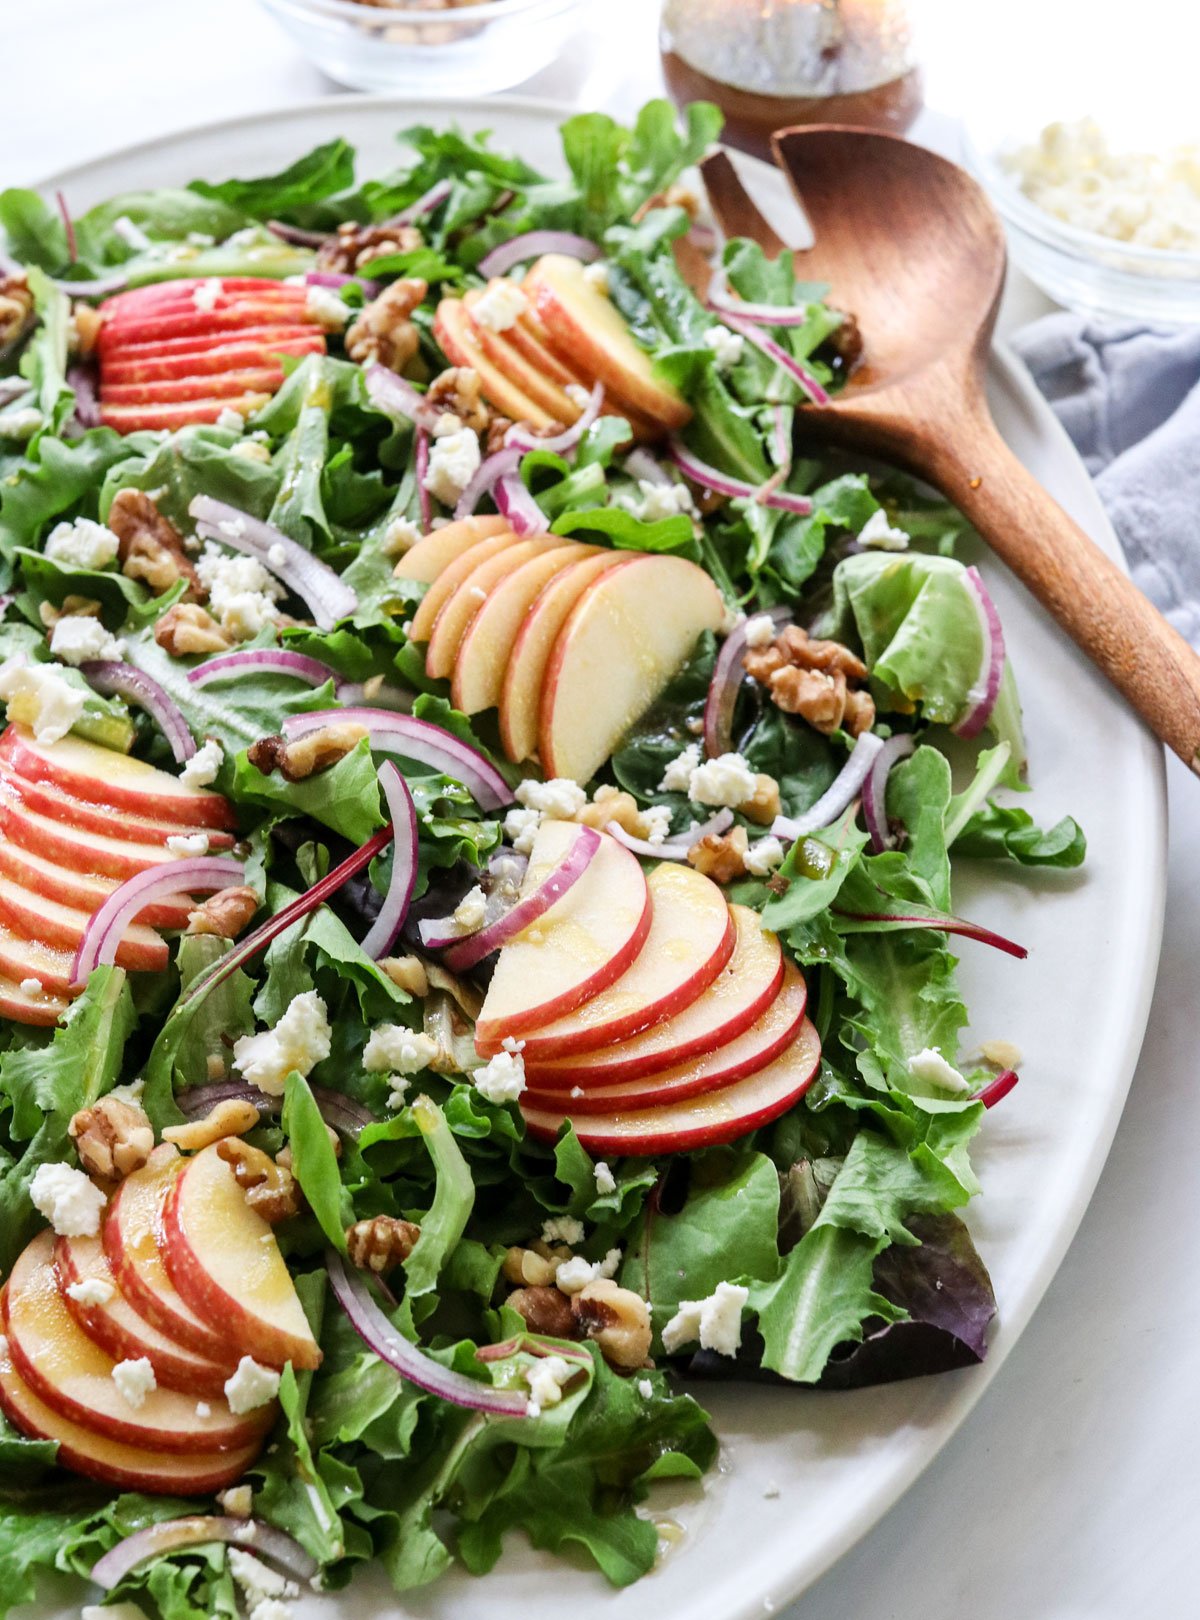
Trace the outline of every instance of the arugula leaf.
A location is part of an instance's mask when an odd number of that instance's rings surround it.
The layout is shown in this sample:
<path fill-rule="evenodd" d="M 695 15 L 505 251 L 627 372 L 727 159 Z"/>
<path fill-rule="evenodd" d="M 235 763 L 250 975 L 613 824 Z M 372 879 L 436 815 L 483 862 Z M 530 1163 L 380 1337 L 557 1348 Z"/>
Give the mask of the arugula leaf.
<path fill-rule="evenodd" d="M 862 1340 L 864 1322 L 874 1317 L 886 1323 L 900 1320 L 903 1314 L 873 1288 L 874 1260 L 888 1240 L 871 1237 L 827 1223 L 815 1225 L 791 1252 L 780 1276 L 775 1281 L 752 1288 L 750 1305 L 758 1314 L 758 1327 L 763 1340 L 762 1366 L 794 1382 L 813 1383 L 819 1378 L 835 1345 Z"/>
<path fill-rule="evenodd" d="M 192 181 L 188 189 L 201 197 L 217 201 L 236 211 L 244 218 L 263 220 L 281 218 L 305 221 L 313 207 L 354 184 L 355 150 L 347 141 L 339 137 L 317 147 L 277 174 L 248 180 L 231 179 L 217 184 L 202 180 Z"/>
<path fill-rule="evenodd" d="M 283 1130 L 291 1149 L 294 1175 L 326 1238 L 336 1248 L 344 1252 L 346 1245 L 345 1231 L 354 1223 L 354 1211 L 349 1195 L 343 1184 L 328 1131 L 307 1081 L 296 1071 L 286 1079 L 282 1119 Z"/>
<path fill-rule="evenodd" d="M 68 260 L 68 249 L 65 226 L 57 210 L 34 191 L 22 188 L 9 188 L 0 193 L 0 229 L 3 246 L 7 253 L 20 264 L 39 268 L 51 274 L 57 274 L 65 268 Z"/>
<path fill-rule="evenodd" d="M 19 547 L 35 547 L 50 523 L 71 516 L 98 517 L 97 493 L 108 469 L 149 451 L 157 436 L 138 432 L 125 438 L 108 428 L 90 430 L 71 442 L 44 435 L 31 446 L 28 454 L 0 485 L 0 553 L 10 559 Z"/>
<path fill-rule="evenodd" d="M 1029 813 L 1018 807 L 988 804 L 968 819 L 954 843 L 956 853 L 973 857 L 1010 859 L 1021 865 L 1074 869 L 1085 860 L 1087 843 L 1084 832 L 1072 817 L 1066 816 L 1045 831 L 1039 827 Z"/>

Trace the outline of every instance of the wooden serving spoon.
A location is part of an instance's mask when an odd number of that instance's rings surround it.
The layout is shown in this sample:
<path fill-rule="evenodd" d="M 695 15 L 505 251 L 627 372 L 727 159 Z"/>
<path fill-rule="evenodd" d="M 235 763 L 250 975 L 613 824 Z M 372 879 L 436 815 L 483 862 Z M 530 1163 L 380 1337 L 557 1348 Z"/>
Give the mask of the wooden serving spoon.
<path fill-rule="evenodd" d="M 814 232 L 815 245 L 799 255 L 804 275 L 830 284 L 836 303 L 853 313 L 863 337 L 863 358 L 830 405 L 803 409 L 801 431 L 842 447 L 876 455 L 930 482 L 960 509 L 987 542 L 1169 747 L 1200 775 L 1200 658 L 1123 573 L 1043 489 L 1004 443 L 990 415 L 984 385 L 991 340 L 1004 282 L 1006 254 L 1003 230 L 983 190 L 963 170 L 932 152 L 895 136 L 839 126 L 809 126 L 777 132 L 773 147 Z M 772 258 L 786 246 L 756 208 L 726 153 L 718 151 L 701 164 L 714 212 L 726 234 L 753 237 Z"/>

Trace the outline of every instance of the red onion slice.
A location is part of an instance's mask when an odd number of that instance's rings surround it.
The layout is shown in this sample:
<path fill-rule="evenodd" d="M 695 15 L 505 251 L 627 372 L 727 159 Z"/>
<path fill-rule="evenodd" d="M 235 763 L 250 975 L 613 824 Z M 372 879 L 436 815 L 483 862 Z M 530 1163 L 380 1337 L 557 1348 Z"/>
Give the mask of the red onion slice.
<path fill-rule="evenodd" d="M 147 904 L 163 896 L 184 893 L 211 892 L 244 882 L 244 870 L 241 862 L 229 857 L 200 856 L 185 858 L 148 868 L 120 884 L 88 921 L 74 959 L 72 985 L 83 984 L 93 970 L 103 965 L 111 965 L 127 929 Z"/>
<path fill-rule="evenodd" d="M 201 689 L 215 680 L 234 678 L 249 673 L 280 675 L 294 678 L 316 688 L 331 680 L 339 693 L 351 684 L 330 667 L 318 659 L 284 648 L 260 648 L 237 650 L 212 656 L 202 664 L 188 671 L 187 681 Z"/>
<path fill-rule="evenodd" d="M 1006 655 L 1004 636 L 999 614 L 977 567 L 970 565 L 965 570 L 965 577 L 979 620 L 984 650 L 980 673 L 968 696 L 965 715 L 951 728 L 959 737 L 970 738 L 976 736 L 987 724 L 999 695 Z"/>
<path fill-rule="evenodd" d="M 981 1102 L 985 1108 L 990 1109 L 1012 1091 L 1019 1081 L 1019 1074 L 1011 1069 L 1003 1071 L 976 1093 L 974 1100 Z"/>
<path fill-rule="evenodd" d="M 370 401 L 380 411 L 394 419 L 401 418 L 427 429 L 432 429 L 441 414 L 427 403 L 426 397 L 409 382 L 378 362 L 374 362 L 365 369 L 365 386 Z"/>
<path fill-rule="evenodd" d="M 589 826 L 581 826 L 569 850 L 533 893 L 519 901 L 503 915 L 466 938 L 457 937 L 445 951 L 445 965 L 455 973 L 465 972 L 534 922 L 571 888 L 588 868 L 601 846 L 601 835 Z"/>
<path fill-rule="evenodd" d="M 900 924 L 908 928 L 937 931 L 970 939 L 988 945 L 1020 960 L 1026 959 L 1029 953 L 1026 948 L 987 928 L 950 914 L 898 913 L 887 912 L 873 913 L 852 912 L 836 907 L 831 908 L 837 915 L 853 921 Z"/>
<path fill-rule="evenodd" d="M 895 848 L 898 839 L 890 831 L 886 814 L 886 791 L 888 777 L 894 766 L 914 752 L 917 743 L 910 733 L 897 733 L 883 744 L 868 773 L 863 790 L 863 805 L 864 817 L 874 853 L 880 853 Z"/>
<path fill-rule="evenodd" d="M 436 183 L 404 210 L 382 222 L 383 224 L 400 226 L 427 215 L 435 210 L 451 193 L 453 182 L 448 178 L 444 178 Z"/>
<path fill-rule="evenodd" d="M 681 845 L 689 849 L 706 836 L 722 834 L 732 826 L 735 820 L 733 809 L 723 807 L 703 823 L 695 824 L 679 833 L 670 836 L 664 841 L 667 846 Z"/>
<path fill-rule="evenodd" d="M 388 891 L 378 915 L 361 944 L 364 954 L 376 960 L 388 954 L 396 939 L 406 918 L 417 874 L 418 854 L 417 816 L 411 793 L 398 767 L 390 759 L 379 768 L 378 777 L 394 830 L 393 861 Z"/>
<path fill-rule="evenodd" d="M 111 1590 L 146 1560 L 191 1547 L 224 1542 L 249 1550 L 300 1583 L 312 1583 L 319 1571 L 319 1565 L 294 1538 L 261 1520 L 211 1515 L 196 1515 L 155 1523 L 126 1537 L 94 1563 L 89 1579 L 105 1590 Z"/>
<path fill-rule="evenodd" d="M 86 431 L 101 424 L 100 410 L 97 396 L 95 372 L 92 367 L 77 363 L 67 369 L 67 383 L 75 395 L 74 416 L 80 427 Z M 22 379 L 22 387 L 27 386 Z"/>
<path fill-rule="evenodd" d="M 232 1099 L 249 1102 L 263 1113 L 278 1114 L 284 1098 L 263 1093 L 256 1087 L 240 1081 L 228 1081 L 209 1085 L 188 1088 L 176 1094 L 175 1102 L 188 1119 L 205 1117 L 218 1103 Z M 376 1120 L 361 1104 L 343 1094 L 310 1082 L 310 1090 L 323 1118 L 340 1133 L 353 1137 Z"/>
<path fill-rule="evenodd" d="M 732 728 L 738 692 L 745 677 L 742 660 L 746 645 L 748 618 L 726 637 L 716 661 L 705 704 L 703 733 L 706 753 L 711 759 L 732 751 Z M 787 607 L 780 605 L 765 611 L 778 633 L 793 615 Z"/>
<path fill-rule="evenodd" d="M 339 620 L 351 616 L 358 606 L 357 594 L 341 580 L 337 573 L 302 546 L 271 525 L 208 496 L 196 496 L 189 505 L 189 513 L 196 522 L 197 536 L 215 541 L 254 558 L 306 603 L 319 629 L 331 630 Z"/>
<path fill-rule="evenodd" d="M 620 824 L 614 821 L 607 824 L 605 831 L 624 847 L 641 858 L 660 860 L 687 861 L 689 846 L 664 841 L 659 844 L 635 837 L 627 832 Z"/>
<path fill-rule="evenodd" d="M 793 841 L 828 825 L 840 815 L 858 794 L 876 758 L 883 747 L 883 740 L 865 731 L 858 738 L 845 765 L 830 787 L 807 812 L 798 818 L 776 817 L 770 831 L 778 837 Z"/>
<path fill-rule="evenodd" d="M 787 413 L 789 408 L 780 404 L 772 406 L 772 439 L 777 468 L 776 476 L 781 483 L 785 481 L 791 470 L 793 460 L 791 435 L 788 429 Z"/>
<path fill-rule="evenodd" d="M 280 239 L 292 245 L 318 250 L 332 239 L 333 233 L 304 229 L 276 220 L 267 220 L 266 229 Z"/>
<path fill-rule="evenodd" d="M 501 515 L 507 519 L 514 534 L 521 539 L 537 536 L 548 532 L 550 525 L 547 517 L 525 485 L 519 473 L 514 472 L 506 475 L 498 481 L 494 491 L 496 504 Z"/>
<path fill-rule="evenodd" d="M 593 241 L 575 233 L 551 230 L 536 230 L 514 237 L 492 249 L 478 265 L 479 273 L 485 277 L 501 276 L 514 266 L 551 253 L 572 257 L 584 263 L 591 263 L 602 257 L 602 249 Z"/>
<path fill-rule="evenodd" d="M 101 278 L 77 280 L 61 277 L 50 278 L 54 287 L 70 296 L 84 298 L 102 299 L 126 289 L 130 283 L 128 273 L 115 272 L 111 275 Z"/>
<path fill-rule="evenodd" d="M 81 673 L 95 690 L 106 695 L 119 695 L 142 707 L 150 714 L 168 742 L 177 763 L 182 763 L 196 753 L 196 743 L 181 711 L 161 685 L 135 666 L 120 661 L 86 660 L 80 666 Z"/>
<path fill-rule="evenodd" d="M 473 514 L 484 495 L 491 491 L 500 479 L 518 470 L 522 452 L 515 448 L 505 448 L 484 459 L 474 476 L 465 487 L 455 507 L 454 516 L 456 521 L 460 521 Z"/>
<path fill-rule="evenodd" d="M 806 392 L 813 403 L 822 406 L 830 404 L 830 396 L 809 370 L 773 339 L 760 332 L 754 324 L 727 311 L 715 310 L 725 325 L 740 335 L 783 370 Z"/>
<path fill-rule="evenodd" d="M 780 306 L 744 301 L 735 295 L 729 287 L 723 269 L 714 279 L 708 293 L 707 301 L 710 308 L 721 316 L 730 315 L 747 322 L 783 328 L 797 327 L 806 324 L 809 318 L 809 310 L 804 306 Z"/>
<path fill-rule="evenodd" d="M 354 284 L 361 286 L 365 298 L 369 300 L 378 296 L 382 289 L 380 282 L 359 275 L 329 271 L 310 271 L 305 274 L 304 280 L 307 285 L 339 289 L 347 285 Z"/>
<path fill-rule="evenodd" d="M 330 724 L 344 722 L 362 724 L 367 730 L 373 751 L 396 755 L 426 764 L 462 783 L 484 810 L 495 810 L 513 803 L 514 793 L 499 771 L 480 751 L 435 724 L 389 710 L 367 707 L 348 707 L 288 716 L 283 721 L 283 734 L 291 740 Z"/>
<path fill-rule="evenodd" d="M 538 449 L 556 454 L 563 454 L 575 448 L 599 415 L 603 405 L 605 394 L 604 383 L 597 381 L 581 414 L 567 430 L 551 438 L 537 438 L 526 424 L 517 423 L 507 431 L 505 445 L 527 453 Z"/>
<path fill-rule="evenodd" d="M 362 1278 L 348 1270 L 341 1256 L 331 1249 L 326 1255 L 330 1286 L 356 1333 L 373 1352 L 415 1386 L 456 1406 L 501 1417 L 523 1417 L 528 1415 L 529 1397 L 514 1390 L 503 1390 L 475 1380 L 441 1365 L 404 1337 L 373 1300 Z"/>
<path fill-rule="evenodd" d="M 762 490 L 746 482 L 722 473 L 699 459 L 677 438 L 669 440 L 669 453 L 672 460 L 691 481 L 727 497 L 755 500 L 766 506 L 800 515 L 810 515 L 813 509 L 811 499 L 782 490 Z"/>
<path fill-rule="evenodd" d="M 415 438 L 415 475 L 418 492 L 419 510 L 422 527 L 427 533 L 432 528 L 432 497 L 426 485 L 426 479 L 428 471 L 430 434 L 424 427 L 418 427 Z"/>

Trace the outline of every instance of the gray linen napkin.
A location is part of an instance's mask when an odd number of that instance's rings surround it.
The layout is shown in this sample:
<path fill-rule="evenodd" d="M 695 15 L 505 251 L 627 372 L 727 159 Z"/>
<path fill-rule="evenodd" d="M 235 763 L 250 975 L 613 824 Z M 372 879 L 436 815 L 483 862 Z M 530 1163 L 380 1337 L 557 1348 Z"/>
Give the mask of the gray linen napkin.
<path fill-rule="evenodd" d="M 1124 548 L 1135 581 L 1189 641 L 1200 647 L 1200 329 L 1157 333 L 1140 327 L 1101 325 L 1073 313 L 1055 313 L 1017 332 L 1013 344 L 1071 437 L 1090 472 Z"/>

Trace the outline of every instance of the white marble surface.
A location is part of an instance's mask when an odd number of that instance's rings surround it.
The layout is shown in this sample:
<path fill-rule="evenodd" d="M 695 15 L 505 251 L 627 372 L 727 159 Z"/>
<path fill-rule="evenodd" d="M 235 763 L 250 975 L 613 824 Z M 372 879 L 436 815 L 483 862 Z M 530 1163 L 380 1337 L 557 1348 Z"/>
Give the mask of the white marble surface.
<path fill-rule="evenodd" d="M 1073 1620 L 1183 1620 L 1200 1611 L 1191 1566 L 1200 1496 L 1195 1454 L 1200 1428 L 1200 1294 L 1193 1277 L 1200 1236 L 1200 1069 L 1195 1050 L 1200 927 L 1200 784 L 1171 762 L 1172 840 L 1166 931 L 1158 987 L 1139 1070 L 1111 1157 L 1084 1225 L 1045 1301 L 986 1398 L 933 1467 L 876 1529 L 789 1612 L 795 1620 Z M 197 122 L 281 105 L 337 89 L 295 52 L 267 17 L 246 0 L 107 0 L 95 5 L 73 0 L 2 1 L 5 85 L 0 104 L 0 184 L 20 183 L 102 151 Z M 592 0 L 571 56 L 519 89 L 591 108 L 628 112 L 659 87 L 652 0 Z"/>

